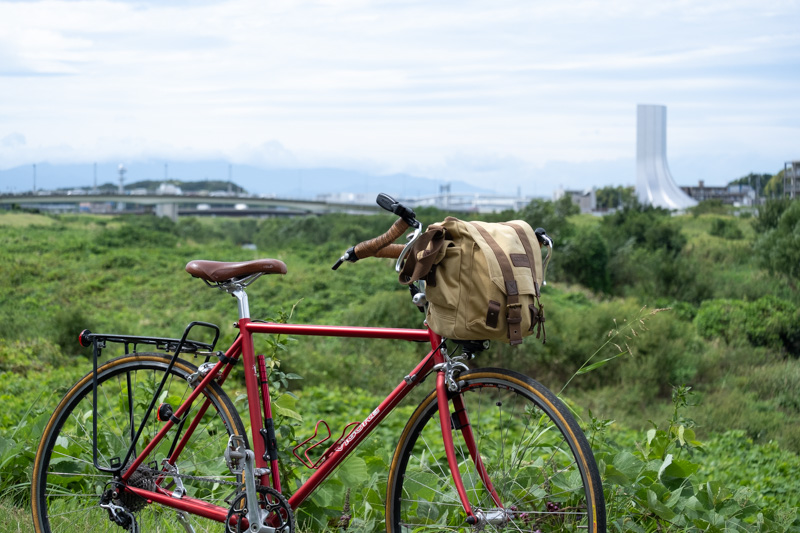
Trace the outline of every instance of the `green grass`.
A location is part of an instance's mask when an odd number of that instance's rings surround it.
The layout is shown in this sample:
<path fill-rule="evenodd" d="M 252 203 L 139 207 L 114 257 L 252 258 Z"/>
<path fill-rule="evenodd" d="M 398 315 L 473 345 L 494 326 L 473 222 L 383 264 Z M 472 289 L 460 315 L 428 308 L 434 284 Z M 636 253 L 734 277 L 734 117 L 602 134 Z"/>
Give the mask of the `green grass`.
<path fill-rule="evenodd" d="M 30 509 L 17 506 L 8 501 L 0 501 L 0 517 L 3 517 L 0 521 L 0 533 L 27 533 L 33 530 L 33 524 Z"/>
<path fill-rule="evenodd" d="M 51 226 L 56 224 L 56 220 L 49 216 L 29 213 L 10 213 L 0 211 L 0 226 L 7 227 L 21 227 L 23 228 L 33 226 Z"/>
<path fill-rule="evenodd" d="M 234 340 L 235 300 L 184 273 L 183 267 L 190 259 L 243 260 L 270 256 L 287 262 L 287 276 L 265 276 L 248 289 L 253 317 L 272 318 L 298 304 L 291 322 L 418 327 L 423 317 L 409 302 L 406 290 L 399 286 L 389 260 L 368 260 L 331 272 L 330 267 L 345 249 L 386 222 L 368 217 L 250 221 L 186 218 L 175 224 L 153 219 L 0 213 L 0 404 L 0 438 L 16 443 L 4 457 L 21 461 L 11 470 L 0 466 L 0 489 L 26 480 L 25 461 L 36 445 L 32 424 L 56 404 L 66 387 L 91 368 L 87 350 L 78 348 L 75 337 L 80 329 L 178 337 L 189 320 L 205 320 L 222 326 L 221 346 Z M 608 338 L 608 332 L 634 321 L 641 308 L 670 307 L 671 311 L 661 313 L 614 342 L 628 354 L 572 381 L 566 394 L 585 425 L 592 425 L 592 417 L 617 420 L 605 431 L 610 440 L 634 451 L 653 421 L 668 419 L 672 408 L 669 399 L 673 385 L 691 384 L 698 402 L 685 415 L 697 422 L 696 432 L 710 453 L 700 458 L 702 476 L 738 486 L 753 481 L 772 503 L 796 506 L 800 487 L 786 471 L 797 471 L 800 428 L 800 361 L 784 348 L 753 345 L 743 334 L 734 341 L 700 337 L 694 322 L 701 301 L 728 298 L 753 302 L 767 294 L 800 305 L 797 286 L 758 267 L 751 220 L 707 213 L 670 218 L 686 238 L 686 245 L 668 266 L 681 275 L 658 283 L 651 279 L 670 272 L 657 272 L 654 251 L 639 249 L 627 256 L 645 264 L 621 264 L 642 278 L 625 277 L 619 294 L 594 293 L 550 275 L 543 294 L 548 341 L 544 346 L 531 339 L 515 349 L 499 344 L 474 362 L 475 366 L 503 366 L 523 371 L 556 391 Z M 374 398 L 399 383 L 421 350 L 413 344 L 371 340 L 303 339 L 289 342 L 281 355 L 283 371 L 300 373 L 306 380 L 292 384 L 313 399 L 308 419 L 329 418 L 339 427 L 337 400 L 312 385 L 329 384 L 359 388 L 356 398 L 372 409 Z M 0 506 L 0 532 L 31 530 L 25 503 L 6 500 Z M 743 239 L 727 239 L 709 234 L 715 219 L 731 220 L 742 231 Z M 601 225 L 601 218 L 569 217 L 578 232 Z M 617 348 L 607 344 L 596 360 L 616 356 Z M 326 234 L 318 243 L 306 236 L 303 229 Z M 242 249 L 242 242 L 257 242 L 258 251 Z M 395 427 L 380 438 L 391 440 Z M 743 432 L 732 438 L 727 430 Z M 673 291 L 660 294 L 658 286 Z"/>

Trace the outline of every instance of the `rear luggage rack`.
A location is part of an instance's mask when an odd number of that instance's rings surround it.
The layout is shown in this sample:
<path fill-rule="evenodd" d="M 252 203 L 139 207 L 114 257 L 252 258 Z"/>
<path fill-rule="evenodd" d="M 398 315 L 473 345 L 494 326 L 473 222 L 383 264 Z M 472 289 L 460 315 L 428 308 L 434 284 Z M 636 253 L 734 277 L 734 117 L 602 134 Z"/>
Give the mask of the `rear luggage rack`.
<path fill-rule="evenodd" d="M 93 445 L 93 458 L 94 466 L 100 471 L 119 475 L 134 454 L 137 443 L 148 421 L 173 367 L 181 353 L 205 354 L 207 362 L 220 336 L 220 327 L 210 323 L 193 321 L 185 329 L 181 339 L 108 334 L 94 334 L 87 330 L 82 331 L 79 336 L 79 344 L 84 347 L 93 346 L 93 371 L 92 375 L 93 391 L 93 415 L 92 419 Z M 97 383 L 98 361 L 107 342 L 124 344 L 126 354 L 131 353 L 130 348 L 133 344 L 133 354 L 139 344 L 153 345 L 160 349 L 172 354 L 164 375 L 136 432 L 131 425 L 131 443 L 124 459 L 114 458 L 111 462 L 110 468 L 102 467 L 98 462 L 97 431 Z M 188 335 L 194 327 L 208 328 L 214 330 L 214 340 L 210 343 L 201 342 L 188 339 Z M 128 405 L 132 405 L 132 400 L 129 389 Z"/>
<path fill-rule="evenodd" d="M 95 334 L 88 330 L 82 331 L 79 336 L 79 344 L 84 347 L 94 346 L 99 350 L 105 348 L 107 342 L 125 344 L 125 354 L 130 353 L 129 346 L 133 345 L 133 352 L 137 352 L 136 347 L 141 344 L 153 345 L 159 350 L 176 353 L 193 353 L 205 351 L 213 351 L 220 334 L 219 327 L 213 324 L 202 322 L 192 322 L 187 327 L 181 339 L 171 338 L 123 335 L 111 334 Z M 209 343 L 187 339 L 188 332 L 195 326 L 207 327 L 214 330 L 215 334 L 213 342 Z"/>

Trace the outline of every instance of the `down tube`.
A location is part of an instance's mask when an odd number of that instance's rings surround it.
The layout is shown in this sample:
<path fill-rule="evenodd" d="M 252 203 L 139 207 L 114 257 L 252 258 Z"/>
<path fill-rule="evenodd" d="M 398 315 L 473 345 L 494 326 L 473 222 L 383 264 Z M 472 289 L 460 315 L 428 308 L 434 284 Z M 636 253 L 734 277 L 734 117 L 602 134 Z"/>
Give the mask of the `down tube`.
<path fill-rule="evenodd" d="M 436 334 L 426 332 L 433 348 L 427 355 L 407 377 L 389 394 L 385 400 L 362 421 L 334 451 L 331 455 L 319 468 L 288 500 L 292 509 L 297 509 L 305 500 L 347 457 L 382 421 L 405 397 L 414 388 L 431 372 L 437 359 L 439 338 Z"/>

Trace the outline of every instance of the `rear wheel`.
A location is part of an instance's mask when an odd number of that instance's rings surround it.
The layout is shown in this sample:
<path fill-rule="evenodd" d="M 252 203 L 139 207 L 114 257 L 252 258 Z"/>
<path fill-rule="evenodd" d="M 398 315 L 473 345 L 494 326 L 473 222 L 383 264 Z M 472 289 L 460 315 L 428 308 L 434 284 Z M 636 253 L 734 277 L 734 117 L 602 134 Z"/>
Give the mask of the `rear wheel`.
<path fill-rule="evenodd" d="M 174 509 L 160 506 L 123 491 L 111 501 L 104 500 L 105 509 L 100 507 L 102 494 L 115 487 L 113 475 L 96 469 L 93 458 L 93 385 L 91 372 L 75 385 L 63 398 L 47 425 L 37 451 L 32 480 L 32 504 L 35 528 L 38 532 L 121 531 L 119 525 L 112 522 L 108 509 L 111 505 L 123 522 L 134 518 L 141 531 L 185 531 L 185 520 L 197 531 L 220 531 L 223 524 L 199 517 L 180 517 Z M 200 498 L 217 505 L 228 507 L 224 500 L 237 488 L 228 484 L 236 481 L 223 458 L 230 434 L 245 435 L 245 429 L 232 403 L 216 383 L 211 383 L 194 402 L 183 426 L 177 423 L 148 456 L 142 466 L 130 477 L 129 485 L 153 490 L 156 483 L 174 492 L 180 485 L 174 482 L 180 478 L 188 496 Z M 114 460 L 122 461 L 158 386 L 167 371 L 170 358 L 162 354 L 130 354 L 107 362 L 98 369 L 97 413 L 98 465 L 109 469 Z M 170 371 L 163 390 L 156 404 L 168 404 L 176 410 L 194 389 L 186 379 L 198 369 L 190 363 L 178 359 Z M 153 472 L 162 470 L 162 462 L 205 404 L 206 410 L 176 464 L 177 473 L 206 479 L 166 477 L 160 481 Z M 163 425 L 153 412 L 146 423 L 135 452 L 140 453 Z"/>
<path fill-rule="evenodd" d="M 450 420 L 445 422 L 452 430 L 457 460 L 468 498 L 478 522 L 471 525 L 456 491 L 443 447 L 436 394 L 432 393 L 420 404 L 405 427 L 395 452 L 390 473 L 386 507 L 387 533 L 478 530 L 499 531 L 605 531 L 605 507 L 600 479 L 594 459 L 585 437 L 563 403 L 541 384 L 521 374 L 501 369 L 481 369 L 462 374 L 457 381 L 461 390 L 450 395 Z M 463 434 L 471 430 L 495 496 L 487 487 L 466 444 Z M 461 398 L 469 421 L 452 407 Z"/>

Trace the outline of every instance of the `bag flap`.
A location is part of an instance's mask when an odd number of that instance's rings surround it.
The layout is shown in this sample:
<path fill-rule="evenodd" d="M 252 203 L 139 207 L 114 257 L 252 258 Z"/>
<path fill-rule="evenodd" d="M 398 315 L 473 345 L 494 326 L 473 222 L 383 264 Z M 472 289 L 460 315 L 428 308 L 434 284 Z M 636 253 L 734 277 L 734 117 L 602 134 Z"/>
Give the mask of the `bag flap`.
<path fill-rule="evenodd" d="M 541 284 L 542 261 L 538 240 L 528 224 L 524 221 L 517 220 L 507 223 L 470 222 L 462 225 L 468 231 L 481 250 L 485 258 L 492 281 L 503 293 L 507 294 L 503 273 L 494 250 L 481 233 L 478 226 L 488 233 L 506 255 L 508 261 L 511 265 L 519 294 L 538 295 L 538 289 Z M 520 238 L 517 227 L 521 229 L 530 246 L 527 250 Z"/>

